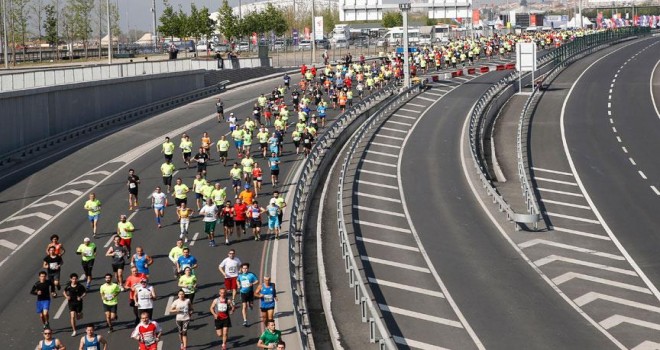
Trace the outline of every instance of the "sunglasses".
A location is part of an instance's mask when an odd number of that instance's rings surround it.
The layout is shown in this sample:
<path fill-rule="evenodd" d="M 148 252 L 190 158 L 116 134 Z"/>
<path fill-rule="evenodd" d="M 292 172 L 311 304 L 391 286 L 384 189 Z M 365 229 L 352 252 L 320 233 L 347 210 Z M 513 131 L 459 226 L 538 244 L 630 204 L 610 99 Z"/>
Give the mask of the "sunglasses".
<path fill-rule="evenodd" d="M 52 335 L 52 332 L 45 332 L 42 334 L 47 335 Z"/>

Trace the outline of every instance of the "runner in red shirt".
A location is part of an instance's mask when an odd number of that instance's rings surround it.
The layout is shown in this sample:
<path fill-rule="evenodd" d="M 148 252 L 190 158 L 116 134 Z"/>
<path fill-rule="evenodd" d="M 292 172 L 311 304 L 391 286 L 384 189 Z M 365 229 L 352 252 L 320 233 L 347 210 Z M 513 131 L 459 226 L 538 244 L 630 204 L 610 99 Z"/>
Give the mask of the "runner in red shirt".
<path fill-rule="evenodd" d="M 140 284 L 140 281 L 146 277 L 145 275 L 138 272 L 136 267 L 132 266 L 130 272 L 131 270 L 131 275 L 126 278 L 124 286 L 125 289 L 129 290 L 129 305 L 133 310 L 135 317 L 135 325 L 139 324 L 139 318 L 137 306 L 135 303 L 134 298 L 135 292 L 133 287 Z"/>
<path fill-rule="evenodd" d="M 162 330 L 159 324 L 155 321 L 150 321 L 148 312 L 143 312 L 140 316 L 141 321 L 132 332 L 131 337 L 139 342 L 139 350 L 157 350 Z"/>
<path fill-rule="evenodd" d="M 240 239 L 241 235 L 246 235 L 246 215 L 247 205 L 243 203 L 241 199 L 237 197 L 234 207 L 235 215 L 234 220 L 236 229 L 237 239 Z"/>

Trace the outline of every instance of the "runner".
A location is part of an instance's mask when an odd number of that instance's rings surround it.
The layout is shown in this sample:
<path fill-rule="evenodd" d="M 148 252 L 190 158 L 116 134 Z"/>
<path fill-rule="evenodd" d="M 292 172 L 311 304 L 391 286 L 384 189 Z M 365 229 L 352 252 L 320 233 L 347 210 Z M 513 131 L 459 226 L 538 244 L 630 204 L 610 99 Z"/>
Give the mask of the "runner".
<path fill-rule="evenodd" d="M 140 319 L 141 321 L 132 332 L 131 337 L 132 338 L 138 341 L 139 346 L 139 350 L 157 350 L 158 345 L 162 331 L 160 325 L 155 321 L 151 321 L 148 312 L 144 312 L 140 314 Z"/>
<path fill-rule="evenodd" d="M 165 137 L 165 141 L 162 145 L 161 153 L 164 155 L 164 159 L 167 161 L 171 162 L 173 158 L 173 154 L 176 147 L 174 143 L 170 141 L 170 137 Z"/>
<path fill-rule="evenodd" d="M 250 225 L 252 228 L 255 242 L 261 239 L 261 235 L 260 232 L 262 223 L 261 222 L 261 214 L 265 213 L 266 211 L 264 208 L 259 206 L 258 201 L 255 200 L 247 209 L 247 215 L 250 220 Z"/>
<path fill-rule="evenodd" d="M 242 157 L 243 144 L 245 131 L 241 128 L 240 127 L 236 127 L 234 128 L 236 129 L 231 132 L 232 139 L 234 140 L 234 144 L 237 151 L 237 155 L 239 159 Z"/>
<path fill-rule="evenodd" d="M 281 211 L 279 207 L 272 201 L 271 201 L 267 207 L 266 210 L 268 214 L 268 234 L 274 234 L 276 240 L 279 240 L 280 228 L 279 215 Z"/>
<path fill-rule="evenodd" d="M 147 284 L 147 277 L 140 279 L 140 284 L 134 287 L 135 291 L 134 300 L 138 310 L 138 313 L 142 315 L 146 312 L 149 316 L 150 320 L 153 316 L 153 304 L 156 299 L 156 295 L 155 288 Z"/>
<path fill-rule="evenodd" d="M 180 232 L 179 239 L 183 239 L 185 236 L 185 242 L 188 242 L 188 231 L 190 222 L 190 218 L 193 212 L 192 209 L 188 208 L 185 202 L 182 202 L 180 206 L 177 209 L 177 214 L 178 220 L 180 224 Z"/>
<path fill-rule="evenodd" d="M 135 317 L 135 325 L 139 324 L 139 315 L 137 311 L 137 307 L 134 300 L 135 296 L 135 292 L 134 287 L 139 285 L 140 281 L 145 277 L 144 275 L 139 273 L 136 267 L 132 266 L 130 270 L 132 274 L 126 279 L 125 286 L 124 284 L 125 289 L 129 290 L 129 305 L 133 310 Z"/>
<path fill-rule="evenodd" d="M 182 273 L 178 281 L 178 285 L 185 294 L 186 298 L 190 300 L 191 304 L 193 303 L 197 287 L 197 277 L 192 274 L 193 269 L 189 266 L 183 267 Z"/>
<path fill-rule="evenodd" d="M 255 291 L 255 297 L 260 298 L 260 303 L 261 319 L 265 326 L 267 326 L 266 320 L 274 319 L 275 302 L 277 302 L 277 294 L 275 284 L 271 282 L 271 278 L 268 276 L 264 276 L 263 280 L 263 284 L 258 285 Z"/>
<path fill-rule="evenodd" d="M 124 292 L 123 281 L 123 269 L 126 264 L 126 260 L 130 253 L 127 247 L 121 244 L 121 240 L 120 236 L 116 235 L 113 238 L 113 243 L 106 252 L 105 256 L 112 257 L 112 269 L 115 275 L 117 282 L 120 286 L 121 291 Z"/>
<path fill-rule="evenodd" d="M 269 201 L 270 203 L 274 203 L 279 207 L 280 211 L 278 215 L 278 217 L 280 228 L 283 223 L 284 208 L 286 208 L 287 204 L 283 196 L 280 196 L 280 192 L 276 189 L 273 193 L 273 197 Z"/>
<path fill-rule="evenodd" d="M 142 246 L 136 247 L 136 252 L 131 258 L 131 266 L 135 266 L 137 268 L 138 272 L 145 276 L 145 278 L 149 279 L 149 272 L 150 274 L 149 268 L 153 263 L 153 259 L 148 255 L 144 252 Z"/>
<path fill-rule="evenodd" d="M 223 230 L 225 238 L 225 244 L 228 245 L 230 244 L 229 239 L 233 232 L 234 222 L 234 218 L 235 214 L 234 209 L 231 205 L 231 201 L 227 200 L 221 210 L 220 215 L 222 219 L 223 225 Z"/>
<path fill-rule="evenodd" d="M 248 306 L 251 310 L 253 308 L 254 294 L 254 288 L 259 282 L 259 281 L 255 274 L 249 271 L 249 263 L 242 263 L 240 272 L 237 277 L 237 281 L 239 288 L 241 299 L 242 306 L 243 326 L 248 327 L 247 314 Z"/>
<path fill-rule="evenodd" d="M 51 283 L 51 296 L 54 298 L 58 296 L 55 290 L 57 288 L 58 292 L 61 288 L 60 283 L 60 277 L 61 267 L 63 264 L 63 260 L 61 256 L 56 254 L 56 248 L 52 246 L 48 248 L 48 255 L 44 256 L 42 267 L 46 270 L 47 274 L 47 278 Z"/>
<path fill-rule="evenodd" d="M 313 140 L 314 139 L 313 135 L 309 133 L 308 129 L 305 129 L 301 137 L 302 139 L 302 143 L 304 148 L 304 152 L 305 156 L 308 156 L 311 151 Z"/>
<path fill-rule="evenodd" d="M 38 342 L 36 350 L 66 350 L 66 346 L 56 338 L 53 338 L 53 331 L 50 329 L 44 329 L 43 334 L 44 339 Z"/>
<path fill-rule="evenodd" d="M 263 179 L 262 177 L 263 175 L 263 171 L 260 167 L 258 163 L 254 162 L 254 167 L 252 171 L 252 176 L 254 189 L 255 197 L 258 196 L 259 192 L 261 191 L 261 187 Z"/>
<path fill-rule="evenodd" d="M 277 154 L 278 153 L 273 152 L 270 157 L 268 161 L 269 163 L 271 175 L 271 183 L 273 187 L 274 188 L 278 186 L 279 186 L 278 181 L 278 180 L 280 169 L 279 164 L 280 166 L 280 159 Z"/>
<path fill-rule="evenodd" d="M 182 203 L 186 203 L 187 205 L 187 195 L 189 191 L 189 188 L 185 185 L 180 177 L 176 179 L 176 183 L 174 187 L 174 191 L 175 203 L 178 208 L 181 204 Z"/>
<path fill-rule="evenodd" d="M 117 234 L 121 239 L 121 244 L 127 248 L 130 254 L 131 249 L 131 245 L 133 234 L 135 228 L 133 224 L 128 220 L 125 214 L 120 215 L 120 220 L 117 225 Z"/>
<path fill-rule="evenodd" d="M 210 157 L 205 148 L 201 147 L 200 147 L 198 152 L 194 157 L 194 159 L 197 163 L 197 173 L 201 175 L 203 177 L 205 177 L 207 170 L 207 164 L 210 159 Z"/>
<path fill-rule="evenodd" d="M 164 215 L 164 210 L 167 204 L 167 195 L 161 191 L 161 187 L 157 186 L 151 196 L 152 207 L 154 211 L 156 218 L 157 227 L 162 228 L 161 221 Z"/>
<path fill-rule="evenodd" d="M 214 233 L 219 211 L 217 207 L 213 202 L 211 198 L 209 198 L 206 203 L 206 204 L 200 211 L 200 213 L 203 217 L 203 221 L 205 225 L 204 232 L 207 234 L 209 242 L 209 246 L 215 247 L 216 245 L 214 238 Z"/>
<path fill-rule="evenodd" d="M 162 164 L 160 168 L 162 176 L 163 185 L 168 187 L 167 188 L 167 193 L 171 193 L 172 180 L 173 174 L 176 168 L 175 167 L 168 158 L 167 160 L 166 158 L 165 163 Z"/>
<path fill-rule="evenodd" d="M 62 243 L 60 243 L 58 234 L 54 234 L 50 236 L 50 242 L 47 246 L 46 250 L 46 254 L 50 253 L 49 252 L 49 248 L 51 247 L 55 247 L 55 253 L 60 256 L 62 256 L 65 254 L 65 250 Z"/>
<path fill-rule="evenodd" d="M 93 233 L 93 237 L 96 238 L 97 229 L 98 221 L 100 217 L 101 205 L 101 201 L 97 199 L 95 193 L 90 193 L 89 198 L 84 205 L 84 209 L 88 211 L 88 219 L 91 225 Z"/>
<path fill-rule="evenodd" d="M 228 153 L 230 146 L 230 144 L 225 135 L 222 135 L 216 146 L 219 156 L 220 162 L 222 162 L 223 166 L 226 166 L 227 159 L 228 157 Z"/>
<path fill-rule="evenodd" d="M 237 198 L 234 207 L 234 223 L 236 230 L 237 236 L 237 240 L 240 239 L 241 235 L 247 235 L 246 229 L 247 209 L 247 205 L 242 202 L 241 198 Z"/>
<path fill-rule="evenodd" d="M 247 181 L 244 185 L 244 190 L 239 193 L 238 198 L 240 198 L 242 202 L 249 206 L 250 205 L 251 205 L 256 195 L 252 190 L 249 183 Z"/>
<path fill-rule="evenodd" d="M 265 159 L 268 146 L 268 140 L 270 136 L 267 129 L 264 127 L 262 127 L 257 134 L 257 138 L 259 142 L 260 146 L 260 151 L 263 157 L 264 157 Z"/>
<path fill-rule="evenodd" d="M 211 197 L 215 205 L 219 208 L 223 205 L 226 199 L 226 188 L 221 187 L 221 185 L 219 182 L 214 184 L 214 187 L 212 192 L 211 193 Z"/>
<path fill-rule="evenodd" d="M 230 316 L 235 310 L 235 306 L 233 302 L 226 297 L 226 290 L 223 288 L 219 288 L 219 297 L 214 299 L 210 307 L 210 310 L 214 318 L 214 322 L 216 331 L 216 335 L 222 339 L 222 349 L 224 350 L 228 347 L 226 346 L 229 330 L 231 327 L 231 321 Z"/>
<path fill-rule="evenodd" d="M 90 324 L 86 325 L 86 334 L 81 338 L 80 342 L 79 349 L 88 350 L 88 349 L 97 350 L 108 350 L 108 344 L 105 338 L 100 335 L 95 333 L 95 328 L 94 324 L 90 323 Z"/>
<path fill-rule="evenodd" d="M 219 265 L 219 272 L 223 275 L 224 279 L 224 283 L 226 290 L 232 291 L 232 302 L 234 302 L 236 298 L 237 289 L 238 289 L 237 279 L 239 271 L 239 268 L 242 264 L 240 259 L 236 257 L 236 253 L 235 249 L 230 249 L 228 253 L 228 257 L 224 259 Z"/>
<path fill-rule="evenodd" d="M 178 280 L 179 276 L 179 271 L 177 263 L 179 257 L 183 255 L 183 239 L 179 238 L 176 242 L 176 244 L 170 251 L 168 255 L 169 260 L 172 262 L 173 270 L 174 274 L 174 278 Z"/>
<path fill-rule="evenodd" d="M 177 267 L 179 274 L 183 274 L 184 269 L 188 267 L 192 269 L 193 275 L 198 266 L 198 260 L 194 256 L 190 255 L 190 247 L 184 247 L 182 251 L 182 255 L 177 258 Z"/>
<path fill-rule="evenodd" d="M 254 163 L 254 160 L 248 152 L 245 153 L 245 159 L 244 157 L 241 161 L 242 169 L 243 176 L 246 183 L 247 184 L 251 183 L 252 172 Z"/>
<path fill-rule="evenodd" d="M 205 150 L 205 151 L 209 156 L 209 160 L 211 160 L 210 157 L 210 147 L 212 143 L 212 142 L 208 134 L 208 132 L 204 132 L 201 139 L 201 148 Z"/>
<path fill-rule="evenodd" d="M 89 289 L 92 281 L 92 272 L 96 256 L 96 244 L 91 242 L 90 238 L 85 237 L 82 244 L 80 244 L 76 252 L 77 255 L 81 255 L 81 263 L 84 273 L 81 279 L 86 279 L 86 288 Z"/>
<path fill-rule="evenodd" d="M 44 271 L 40 271 L 38 276 L 38 280 L 33 286 L 30 293 L 37 296 L 36 307 L 36 311 L 39 316 L 42 323 L 44 329 L 49 329 L 49 310 L 51 301 L 51 297 L 50 290 L 52 286 L 52 282 L 47 279 L 47 273 Z"/>
<path fill-rule="evenodd" d="M 117 312 L 118 296 L 121 291 L 120 287 L 115 283 L 112 282 L 112 276 L 109 272 L 105 276 L 105 283 L 101 285 L 99 290 L 99 294 L 102 300 L 103 306 L 106 322 L 109 328 L 108 332 L 110 333 L 114 331 L 113 327 L 112 322 L 117 319 Z"/>
<path fill-rule="evenodd" d="M 296 129 L 294 129 L 291 135 L 292 135 L 292 139 L 294 144 L 294 146 L 296 149 L 296 154 L 297 156 L 300 152 L 300 147 L 301 135 L 303 134 Z M 304 129 L 304 124 L 302 124 L 303 126 Z"/>
<path fill-rule="evenodd" d="M 193 309 L 193 305 L 190 299 L 187 299 L 185 294 L 183 290 L 179 290 L 177 294 L 178 298 L 171 303 L 170 313 L 176 313 L 176 317 L 175 319 L 178 331 L 180 342 L 181 343 L 180 348 L 182 350 L 186 350 L 187 346 L 187 332 L 189 323 L 192 319 Z"/>
<path fill-rule="evenodd" d="M 190 162 L 193 144 L 188 135 L 184 133 L 182 136 L 179 147 L 181 149 L 182 153 L 182 158 L 187 167 L 190 167 Z"/>
<path fill-rule="evenodd" d="M 228 119 L 229 127 L 229 131 L 232 132 L 237 129 L 237 119 L 234 115 L 234 113 L 230 113 L 230 115 Z"/>
<path fill-rule="evenodd" d="M 129 204 L 129 211 L 134 208 L 138 209 L 138 189 L 140 182 L 139 176 L 135 175 L 134 169 L 129 169 L 129 174 L 127 180 L 127 186 L 129 194 L 128 198 Z"/>
<path fill-rule="evenodd" d="M 239 193 L 241 186 L 241 180 L 243 176 L 243 172 L 241 168 L 239 168 L 239 163 L 235 162 L 232 168 L 229 173 L 229 175 L 232 180 L 232 186 L 236 195 Z"/>
<path fill-rule="evenodd" d="M 217 119 L 219 123 L 223 121 L 224 121 L 224 104 L 220 97 L 219 99 L 218 97 L 216 104 L 215 103 L 216 107 Z"/>
<path fill-rule="evenodd" d="M 63 294 L 67 301 L 70 317 L 70 323 L 72 330 L 71 336 L 74 337 L 77 335 L 76 324 L 77 321 L 83 319 L 83 299 L 86 295 L 87 290 L 78 281 L 78 276 L 75 272 L 70 275 L 70 282 L 65 286 Z"/>
<path fill-rule="evenodd" d="M 207 183 L 207 182 L 204 178 L 203 179 L 201 174 L 197 174 L 194 181 L 193 182 L 192 188 L 195 193 L 196 203 L 198 212 L 201 208 L 202 206 L 203 192 L 203 188 Z"/>
<path fill-rule="evenodd" d="M 275 328 L 275 322 L 272 318 L 266 321 L 267 328 L 262 334 L 259 338 L 257 345 L 258 348 L 267 349 L 275 349 L 280 341 L 282 336 L 281 331 Z"/>

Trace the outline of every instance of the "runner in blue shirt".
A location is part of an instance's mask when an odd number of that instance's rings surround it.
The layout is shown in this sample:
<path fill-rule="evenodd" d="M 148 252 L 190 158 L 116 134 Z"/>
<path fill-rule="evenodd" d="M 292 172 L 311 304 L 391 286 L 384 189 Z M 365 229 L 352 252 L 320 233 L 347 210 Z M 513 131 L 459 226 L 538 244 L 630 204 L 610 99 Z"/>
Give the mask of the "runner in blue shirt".
<path fill-rule="evenodd" d="M 196 258 L 189 253 L 189 248 L 183 248 L 183 255 L 179 256 L 176 263 L 178 271 L 182 275 L 186 267 L 190 267 L 193 275 L 195 274 L 195 271 L 198 266 L 198 262 Z"/>
<path fill-rule="evenodd" d="M 237 277 L 237 281 L 239 286 L 239 290 L 241 298 L 242 308 L 243 322 L 243 326 L 248 327 L 247 312 L 248 306 L 251 310 L 253 308 L 254 294 L 254 288 L 259 282 L 257 276 L 253 273 L 249 271 L 249 263 L 243 263 L 241 266 L 241 271 Z"/>
<path fill-rule="evenodd" d="M 268 162 L 271 173 L 271 182 L 273 187 L 277 187 L 278 185 L 278 179 L 280 168 L 279 166 L 280 162 L 280 158 L 278 157 L 276 152 L 272 152 Z"/>

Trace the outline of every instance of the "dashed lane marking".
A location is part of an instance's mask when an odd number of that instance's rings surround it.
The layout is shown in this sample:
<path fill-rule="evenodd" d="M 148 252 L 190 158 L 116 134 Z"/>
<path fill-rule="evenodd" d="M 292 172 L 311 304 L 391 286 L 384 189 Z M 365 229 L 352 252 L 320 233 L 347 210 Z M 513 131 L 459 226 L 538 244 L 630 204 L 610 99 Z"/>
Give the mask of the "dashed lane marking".
<path fill-rule="evenodd" d="M 445 298 L 442 292 L 425 289 L 395 282 L 369 277 L 368 279 L 369 283 L 376 284 L 380 286 L 385 286 L 399 289 L 408 292 L 412 292 L 432 296 L 441 298 Z"/>
<path fill-rule="evenodd" d="M 400 217 L 405 217 L 405 215 L 401 213 L 399 213 L 392 211 L 379 209 L 368 207 L 357 205 L 353 205 L 353 208 L 359 210 L 368 211 L 383 214 Z"/>
<path fill-rule="evenodd" d="M 584 196 L 580 193 L 576 193 L 564 191 L 557 190 L 551 189 L 549 189 L 538 187 L 536 189 L 541 192 L 545 192 L 561 194 L 571 196 L 579 197 L 583 197 Z"/>
<path fill-rule="evenodd" d="M 386 225 L 360 220 L 355 220 L 354 223 L 358 225 L 361 225 L 374 227 L 402 233 L 412 233 L 409 229 L 394 227 L 390 225 Z"/>
<path fill-rule="evenodd" d="M 565 206 L 582 209 L 588 210 L 592 210 L 589 206 L 576 204 L 558 201 L 541 198 L 540 200 L 545 203 L 555 204 L 558 205 Z"/>
<path fill-rule="evenodd" d="M 372 263 L 380 264 L 395 267 L 402 268 L 406 270 L 426 273 L 430 273 L 428 268 L 416 266 L 408 264 L 391 261 L 391 260 L 375 258 L 362 255 L 361 260 Z"/>
<path fill-rule="evenodd" d="M 376 195 L 366 193 L 357 191 L 353 193 L 357 196 L 370 198 L 377 199 L 390 202 L 401 203 L 400 199 L 392 198 Z"/>
<path fill-rule="evenodd" d="M 603 240 L 611 240 L 608 236 L 595 234 L 587 232 L 576 230 L 565 228 L 553 226 L 548 227 L 555 231 L 572 234 L 586 237 L 591 238 Z"/>
<path fill-rule="evenodd" d="M 399 188 L 395 186 L 378 183 L 368 181 L 360 180 L 355 181 L 360 184 L 369 185 L 385 188 L 393 189 L 397 189 Z"/>
<path fill-rule="evenodd" d="M 413 311 L 395 307 L 383 304 L 379 304 L 379 307 L 382 311 L 406 316 L 436 323 L 454 327 L 459 328 L 463 328 L 463 326 L 460 322 L 443 318 L 421 313 Z"/>
<path fill-rule="evenodd" d="M 599 224 L 601 223 L 597 220 L 589 219 L 575 216 L 557 213 L 545 211 L 544 214 L 550 216 L 562 218 L 577 221 L 595 224 Z"/>

